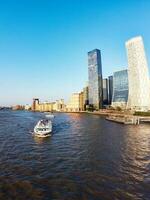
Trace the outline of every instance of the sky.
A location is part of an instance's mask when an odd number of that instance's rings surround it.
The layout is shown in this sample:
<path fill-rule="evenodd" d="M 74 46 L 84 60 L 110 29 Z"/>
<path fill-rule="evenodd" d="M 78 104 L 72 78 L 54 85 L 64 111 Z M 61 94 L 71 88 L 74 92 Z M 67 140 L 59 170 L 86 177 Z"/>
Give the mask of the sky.
<path fill-rule="evenodd" d="M 18 104 L 31 104 L 34 97 L 38 98 L 42 101 L 53 101 L 57 99 L 63 98 L 67 101 L 73 92 L 80 92 L 88 80 L 88 67 L 87 52 L 96 48 L 101 49 L 102 59 L 102 65 L 103 77 L 110 75 L 115 71 L 123 68 L 127 68 L 127 59 L 125 45 L 125 41 L 133 37 L 141 35 L 143 37 L 149 66 L 150 66 L 150 0 L 128 0 L 124 1 L 120 0 L 0 0 L 0 91 L 0 105 L 3 106 Z"/>

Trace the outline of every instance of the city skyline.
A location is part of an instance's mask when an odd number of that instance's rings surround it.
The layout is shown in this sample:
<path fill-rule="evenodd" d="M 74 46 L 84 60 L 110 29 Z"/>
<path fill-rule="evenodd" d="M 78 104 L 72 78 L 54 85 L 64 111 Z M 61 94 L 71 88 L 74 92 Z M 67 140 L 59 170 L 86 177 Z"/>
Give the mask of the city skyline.
<path fill-rule="evenodd" d="M 148 63 L 150 59 L 150 47 L 149 36 L 150 32 L 147 28 L 149 24 L 148 20 L 150 16 L 149 11 L 150 3 L 146 1 L 137 2 L 138 1 L 109 1 L 109 5 L 107 1 L 84 1 L 81 3 L 78 1 L 74 2 L 70 1 L 57 1 L 53 2 L 45 1 L 43 4 L 42 1 L 24 1 L 20 2 L 16 0 L 12 2 L 7 0 L 6 2 L 0 3 L 0 14 L 1 20 L 0 25 L 1 29 L 0 38 L 0 53 L 1 57 L 0 61 L 1 71 L 1 85 L 0 90 L 1 96 L 0 101 L 0 105 L 25 104 L 31 102 L 33 97 L 37 97 L 43 100 L 52 100 L 63 98 L 67 101 L 71 93 L 80 91 L 84 86 L 88 78 L 87 68 L 88 64 L 87 59 L 87 52 L 97 48 L 101 50 L 102 57 L 103 75 L 104 78 L 112 74 L 123 66 L 127 66 L 127 58 L 124 43 L 129 39 L 136 36 L 141 35 L 144 39 Z M 136 20 L 139 13 L 140 13 L 140 19 Z M 58 8 L 58 14 L 55 13 Z M 134 6 L 136 2 L 136 10 Z"/>

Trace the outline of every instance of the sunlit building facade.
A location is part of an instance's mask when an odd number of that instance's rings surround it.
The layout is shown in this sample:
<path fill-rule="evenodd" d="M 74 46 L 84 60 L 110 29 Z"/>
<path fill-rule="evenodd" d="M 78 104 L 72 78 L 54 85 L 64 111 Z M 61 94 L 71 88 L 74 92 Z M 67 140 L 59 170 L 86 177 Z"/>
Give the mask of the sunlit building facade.
<path fill-rule="evenodd" d="M 150 109 L 150 90 L 149 77 L 148 66 L 144 48 L 143 40 L 141 36 L 133 38 L 126 42 L 127 56 L 128 60 L 128 64 L 129 84 L 129 90 L 128 107 L 129 109 L 139 111 L 146 111 Z"/>
<path fill-rule="evenodd" d="M 88 68 L 89 92 L 89 104 L 94 105 L 92 106 L 96 109 L 98 109 L 102 108 L 102 103 L 103 99 L 102 94 L 102 69 L 101 58 L 101 54 L 100 50 L 96 49 L 92 50 L 93 51 L 88 52 Z"/>
<path fill-rule="evenodd" d="M 122 70 L 120 71 L 114 72 L 113 77 L 113 89 L 112 106 L 115 107 L 120 107 L 124 109 L 126 109 L 127 104 L 128 100 L 128 71 L 126 70 Z"/>
<path fill-rule="evenodd" d="M 83 92 L 79 93 L 74 93 L 72 94 L 68 103 L 66 106 L 66 111 L 69 112 L 76 112 L 83 111 Z"/>
<path fill-rule="evenodd" d="M 55 111 L 60 112 L 65 110 L 65 106 L 64 101 L 63 99 L 55 101 L 56 102 L 42 102 L 42 103 L 38 100 L 40 99 L 33 99 L 32 110 L 32 111 L 47 112 Z"/>
<path fill-rule="evenodd" d="M 53 111 L 55 111 L 59 112 L 64 111 L 65 108 L 64 99 L 59 99 L 61 100 L 56 100 L 53 105 Z"/>

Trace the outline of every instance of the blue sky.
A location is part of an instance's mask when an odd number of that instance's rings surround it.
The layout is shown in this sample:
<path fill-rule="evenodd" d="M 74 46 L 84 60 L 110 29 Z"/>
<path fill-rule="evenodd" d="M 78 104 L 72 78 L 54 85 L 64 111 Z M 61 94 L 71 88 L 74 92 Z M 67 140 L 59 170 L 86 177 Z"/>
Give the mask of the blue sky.
<path fill-rule="evenodd" d="M 127 67 L 127 63 L 125 45 L 125 41 L 132 37 L 139 35 L 143 36 L 147 57 L 150 65 L 150 1 L 148 0 L 58 0 L 0 0 L 0 69 L 1 74 L 0 83 L 0 105 L 24 104 L 31 103 L 33 97 L 39 97 L 42 101 L 63 98 L 67 100 L 71 93 L 80 91 L 86 83 L 88 75 L 87 66 L 87 52 L 95 48 L 99 48 L 102 54 L 103 76 L 105 77 L 112 74 L 116 70 Z"/>

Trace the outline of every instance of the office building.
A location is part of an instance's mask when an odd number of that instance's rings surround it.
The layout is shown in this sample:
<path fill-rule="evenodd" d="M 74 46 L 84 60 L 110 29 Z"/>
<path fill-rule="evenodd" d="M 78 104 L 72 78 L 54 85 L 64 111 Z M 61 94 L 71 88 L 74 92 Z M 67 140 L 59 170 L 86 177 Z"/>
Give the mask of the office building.
<path fill-rule="evenodd" d="M 113 88 L 113 76 L 109 76 L 108 79 L 108 103 L 110 106 L 112 102 Z"/>
<path fill-rule="evenodd" d="M 96 49 L 92 50 L 93 51 L 88 52 L 88 75 L 89 93 L 89 103 L 91 106 L 92 104 L 94 108 L 98 110 L 98 109 L 102 108 L 102 99 L 103 101 L 102 92 L 102 69 L 101 58 L 101 54 L 100 50 Z"/>
<path fill-rule="evenodd" d="M 129 84 L 129 90 L 128 107 L 129 109 L 137 111 L 146 111 L 150 109 L 150 84 L 149 77 L 148 66 L 145 53 L 144 47 L 143 40 L 141 36 L 133 38 L 126 42 L 126 46 L 128 62 L 128 66 Z"/>
<path fill-rule="evenodd" d="M 103 105 L 108 105 L 108 79 L 106 78 L 104 79 L 103 80 Z"/>
<path fill-rule="evenodd" d="M 113 77 L 113 89 L 112 106 L 115 107 L 121 107 L 122 109 L 126 109 L 128 98 L 128 71 L 126 70 L 122 70 L 120 71 L 114 72 Z"/>

